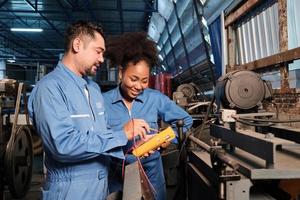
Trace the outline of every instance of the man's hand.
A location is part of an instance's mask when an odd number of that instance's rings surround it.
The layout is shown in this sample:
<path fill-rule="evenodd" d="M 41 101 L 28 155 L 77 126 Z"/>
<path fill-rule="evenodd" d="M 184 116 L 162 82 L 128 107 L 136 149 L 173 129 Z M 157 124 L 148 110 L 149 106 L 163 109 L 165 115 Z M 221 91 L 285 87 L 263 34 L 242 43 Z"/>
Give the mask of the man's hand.
<path fill-rule="evenodd" d="M 133 119 L 129 121 L 124 125 L 123 129 L 128 139 L 128 140 L 132 140 L 135 136 L 140 136 L 141 140 L 145 140 L 147 137 L 147 132 L 150 132 L 150 128 L 148 124 L 142 119 Z"/>
<path fill-rule="evenodd" d="M 167 141 L 168 142 L 164 142 L 161 146 L 163 148 L 165 148 L 169 146 L 171 142 Z"/>

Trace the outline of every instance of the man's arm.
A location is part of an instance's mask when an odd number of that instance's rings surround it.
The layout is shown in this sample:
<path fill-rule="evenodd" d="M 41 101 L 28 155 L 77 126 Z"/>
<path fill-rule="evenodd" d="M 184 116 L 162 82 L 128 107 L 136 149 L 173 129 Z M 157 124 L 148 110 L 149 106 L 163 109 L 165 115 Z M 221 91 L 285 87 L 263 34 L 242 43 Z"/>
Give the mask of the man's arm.
<path fill-rule="evenodd" d="M 34 121 L 34 123 L 38 132 L 42 138 L 45 150 L 50 153 L 53 158 L 61 162 L 76 162 L 89 159 L 104 154 L 110 154 L 109 151 L 115 152 L 116 148 L 127 144 L 127 139 L 123 131 L 120 131 L 114 135 L 106 126 L 102 130 L 86 131 L 78 130 L 74 125 L 70 116 L 72 114 L 68 111 L 67 106 L 62 94 L 59 89 L 54 87 L 47 85 L 41 85 L 33 90 L 29 100 L 29 110 Z"/>

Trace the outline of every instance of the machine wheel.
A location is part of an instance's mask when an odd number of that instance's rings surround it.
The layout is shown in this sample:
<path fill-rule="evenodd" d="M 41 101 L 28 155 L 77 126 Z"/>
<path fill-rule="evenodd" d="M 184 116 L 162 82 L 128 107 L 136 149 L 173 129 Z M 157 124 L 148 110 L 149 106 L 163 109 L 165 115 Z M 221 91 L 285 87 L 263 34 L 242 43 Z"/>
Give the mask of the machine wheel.
<path fill-rule="evenodd" d="M 5 157 L 5 172 L 6 180 L 9 190 L 11 194 L 14 198 L 21 198 L 25 196 L 30 186 L 31 182 L 33 161 L 33 147 L 31 135 L 29 128 L 26 126 L 18 126 L 16 129 L 14 140 L 9 142 L 7 146 Z"/>

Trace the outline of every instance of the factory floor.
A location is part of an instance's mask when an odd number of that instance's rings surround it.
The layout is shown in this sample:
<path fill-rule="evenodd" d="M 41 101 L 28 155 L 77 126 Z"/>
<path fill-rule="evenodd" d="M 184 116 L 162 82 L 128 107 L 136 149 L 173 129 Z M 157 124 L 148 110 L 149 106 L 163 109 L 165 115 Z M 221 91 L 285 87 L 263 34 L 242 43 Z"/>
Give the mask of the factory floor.
<path fill-rule="evenodd" d="M 27 194 L 22 200 L 37 200 L 41 199 L 41 189 L 44 178 L 43 177 L 42 156 L 35 156 L 34 158 L 33 169 L 33 173 L 30 188 Z M 3 200 L 17 200 L 11 196 L 7 186 L 5 188 Z"/>
<path fill-rule="evenodd" d="M 31 185 L 29 190 L 27 194 L 22 200 L 37 200 L 41 199 L 40 197 L 41 191 L 41 187 L 43 179 L 43 175 L 41 174 L 33 174 L 32 179 Z M 4 199 L 2 200 L 15 200 L 15 198 L 12 198 L 7 188 L 6 189 L 4 193 Z"/>

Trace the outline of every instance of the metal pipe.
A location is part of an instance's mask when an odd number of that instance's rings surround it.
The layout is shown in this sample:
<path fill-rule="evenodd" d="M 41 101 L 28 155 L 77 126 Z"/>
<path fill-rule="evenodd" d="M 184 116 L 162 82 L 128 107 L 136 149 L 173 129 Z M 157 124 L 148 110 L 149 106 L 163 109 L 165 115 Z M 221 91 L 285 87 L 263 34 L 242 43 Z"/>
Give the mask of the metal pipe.
<path fill-rule="evenodd" d="M 191 135 L 190 134 L 189 139 L 192 141 L 196 144 L 200 146 L 203 149 L 211 154 L 214 154 L 216 156 L 223 162 L 232 168 L 232 169 L 237 170 L 239 168 L 239 164 L 235 161 L 231 159 L 223 153 L 219 151 L 218 150 L 218 149 L 213 148 L 209 145 L 208 145 L 197 138 Z"/>
<path fill-rule="evenodd" d="M 198 145 L 203 149 L 208 152 L 210 152 L 211 146 L 208 145 L 192 135 L 191 134 L 188 138 L 192 141 Z"/>

